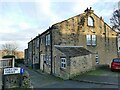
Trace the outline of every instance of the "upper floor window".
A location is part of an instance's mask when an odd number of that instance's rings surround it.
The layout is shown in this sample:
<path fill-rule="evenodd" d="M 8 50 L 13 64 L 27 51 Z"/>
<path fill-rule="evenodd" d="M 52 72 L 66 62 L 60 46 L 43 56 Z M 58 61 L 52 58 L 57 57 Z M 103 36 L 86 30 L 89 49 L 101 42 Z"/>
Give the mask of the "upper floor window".
<path fill-rule="evenodd" d="M 49 45 L 50 45 L 50 34 L 46 35 L 46 46 Z"/>
<path fill-rule="evenodd" d="M 95 46 L 96 44 L 96 35 L 92 35 L 92 45 Z"/>
<path fill-rule="evenodd" d="M 89 45 L 96 46 L 96 42 L 97 44 L 96 39 L 96 35 L 86 35 L 86 39 L 87 45 Z"/>
<path fill-rule="evenodd" d="M 40 44 L 43 44 L 43 38 L 40 39 Z"/>
<path fill-rule="evenodd" d="M 88 17 L 88 26 L 92 26 L 93 28 L 94 24 L 94 19 L 92 17 Z"/>
<path fill-rule="evenodd" d="M 91 35 L 86 35 L 87 45 L 91 45 Z"/>
<path fill-rule="evenodd" d="M 36 42 L 37 43 L 37 47 L 39 47 L 39 37 Z"/>

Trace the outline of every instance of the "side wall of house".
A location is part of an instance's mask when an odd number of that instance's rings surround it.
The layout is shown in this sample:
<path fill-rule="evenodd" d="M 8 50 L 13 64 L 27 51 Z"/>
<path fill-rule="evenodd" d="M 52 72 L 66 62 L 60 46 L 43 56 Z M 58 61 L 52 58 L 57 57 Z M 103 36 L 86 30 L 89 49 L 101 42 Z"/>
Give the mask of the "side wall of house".
<path fill-rule="evenodd" d="M 31 67 L 32 67 L 32 57 L 33 59 L 32 53 L 33 47 L 32 42 L 31 40 L 28 44 L 28 66 Z"/>
<path fill-rule="evenodd" d="M 110 65 L 111 62 L 114 57 L 117 57 L 117 42 L 116 38 L 117 33 L 112 30 L 103 20 L 104 19 L 100 18 L 93 13 L 92 12 L 90 13 L 84 13 L 80 15 L 78 15 L 62 22 L 58 23 L 54 25 L 53 26 L 52 35 L 53 37 L 52 42 L 53 40 L 52 46 L 53 44 L 53 63 L 54 61 L 55 63 L 57 59 L 57 64 L 56 62 L 55 64 L 55 68 L 58 69 L 59 69 L 60 58 L 58 57 L 61 57 L 56 55 L 59 55 L 58 51 L 56 51 L 56 47 L 55 49 L 54 45 L 71 46 L 82 46 L 93 53 L 92 58 L 90 64 L 92 61 L 92 65 L 93 67 L 99 64 L 106 64 Z M 96 45 L 92 46 L 93 45 L 87 45 L 87 40 L 86 36 L 88 35 L 96 35 Z M 88 17 L 92 17 L 94 20 L 94 25 L 93 27 L 89 26 L 88 25 Z M 59 72 L 55 72 L 55 74 L 59 75 L 61 73 Z M 91 68 L 91 63 L 90 66 Z M 54 58 L 58 58 L 56 59 Z M 99 62 L 96 62 L 97 61 Z"/>
<path fill-rule="evenodd" d="M 44 66 L 45 54 L 45 35 L 42 35 L 40 38 L 40 70 L 44 72 L 45 68 L 44 70 Z"/>
<path fill-rule="evenodd" d="M 50 41 L 46 39 L 48 38 L 47 35 L 50 35 L 50 31 L 49 31 L 47 32 L 46 32 L 40 36 L 40 40 L 41 38 L 40 43 L 40 68 L 41 70 L 50 74 L 51 72 L 51 50 L 52 52 L 51 48 L 51 44 L 49 43 L 50 44 L 45 44 Z M 51 41 L 51 38 L 50 39 Z M 46 40 L 47 40 L 47 41 L 46 42 Z"/>
<path fill-rule="evenodd" d="M 53 40 L 53 45 L 65 45 L 70 46 L 68 45 L 75 46 L 82 46 L 87 49 L 94 53 L 95 57 L 98 56 L 99 64 L 109 64 L 109 66 L 111 62 L 114 57 L 117 57 L 117 33 L 112 30 L 104 21 L 93 13 L 84 13 L 81 15 L 76 16 L 64 21 L 54 25 L 53 34 L 54 39 Z M 87 45 L 87 40 L 86 36 L 89 35 L 95 35 L 96 37 L 96 45 L 92 46 L 93 45 Z M 94 25 L 93 27 L 89 26 L 88 25 L 88 17 L 92 17 L 94 20 Z M 93 66 L 96 65 L 96 58 L 93 58 Z"/>
<path fill-rule="evenodd" d="M 39 36 L 37 36 L 34 40 L 34 68 L 39 69 Z"/>
<path fill-rule="evenodd" d="M 98 58 L 99 64 L 109 64 L 109 66 L 113 58 L 117 57 L 117 39 L 116 41 L 117 37 L 117 33 L 112 30 L 102 19 L 97 17 L 94 13 L 90 13 L 92 14 L 87 15 L 93 17 L 94 21 L 94 27 L 89 27 L 87 24 L 87 20 L 86 18 L 86 23 L 84 27 L 85 28 L 85 32 L 83 32 L 83 34 L 88 35 L 88 34 L 91 35 L 96 35 L 96 46 L 92 46 L 84 45 L 86 48 L 96 54 L 94 55 L 99 57 Z M 96 57 L 93 62 L 93 65 L 96 65 Z M 85 35 L 85 40 L 86 40 L 86 36 Z M 85 43 L 86 41 L 85 41 L 84 44 L 87 44 Z"/>
<path fill-rule="evenodd" d="M 27 65 L 28 63 L 28 49 L 25 49 L 24 52 L 24 64 Z"/>

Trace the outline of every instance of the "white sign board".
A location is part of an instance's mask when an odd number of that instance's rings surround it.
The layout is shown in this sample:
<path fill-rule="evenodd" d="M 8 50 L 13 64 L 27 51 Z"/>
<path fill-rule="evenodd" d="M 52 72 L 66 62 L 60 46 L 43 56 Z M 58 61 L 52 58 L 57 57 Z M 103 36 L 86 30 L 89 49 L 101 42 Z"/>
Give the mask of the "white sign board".
<path fill-rule="evenodd" d="M 19 67 L 15 67 L 11 68 L 5 68 L 4 71 L 4 75 L 15 74 L 19 74 L 20 73 L 20 69 L 22 68 Z"/>

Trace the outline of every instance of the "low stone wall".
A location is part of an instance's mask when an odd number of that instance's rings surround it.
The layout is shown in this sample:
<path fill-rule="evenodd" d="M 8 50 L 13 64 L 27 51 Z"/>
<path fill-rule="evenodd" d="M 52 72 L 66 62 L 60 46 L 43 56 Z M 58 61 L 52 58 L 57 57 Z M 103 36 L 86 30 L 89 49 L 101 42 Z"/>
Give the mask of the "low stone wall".
<path fill-rule="evenodd" d="M 86 72 L 92 69 L 92 60 L 91 55 L 83 55 L 85 56 L 74 57 L 69 60 L 71 61 L 70 65 L 71 63 L 70 68 L 70 78 L 75 76 L 81 73 L 82 73 Z"/>
<path fill-rule="evenodd" d="M 33 88 L 33 86 L 32 86 L 29 74 L 26 70 L 22 75 L 21 80 L 21 86 L 20 83 L 20 74 L 16 75 L 13 75 L 5 76 L 5 88 Z"/>
<path fill-rule="evenodd" d="M 2 90 L 2 70 L 0 68 L 0 90 Z"/>

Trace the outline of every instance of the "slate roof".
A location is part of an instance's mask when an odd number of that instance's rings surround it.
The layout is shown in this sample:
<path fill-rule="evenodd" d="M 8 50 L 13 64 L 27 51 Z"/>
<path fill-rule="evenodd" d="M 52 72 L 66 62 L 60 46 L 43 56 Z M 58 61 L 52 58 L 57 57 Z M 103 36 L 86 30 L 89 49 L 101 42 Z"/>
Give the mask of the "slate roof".
<path fill-rule="evenodd" d="M 91 52 L 82 46 L 65 46 L 55 45 L 55 49 L 56 48 L 67 56 L 74 57 L 80 56 L 87 55 L 91 54 L 93 52 Z"/>

